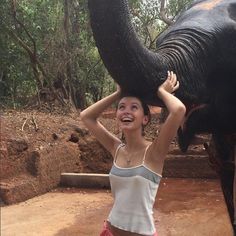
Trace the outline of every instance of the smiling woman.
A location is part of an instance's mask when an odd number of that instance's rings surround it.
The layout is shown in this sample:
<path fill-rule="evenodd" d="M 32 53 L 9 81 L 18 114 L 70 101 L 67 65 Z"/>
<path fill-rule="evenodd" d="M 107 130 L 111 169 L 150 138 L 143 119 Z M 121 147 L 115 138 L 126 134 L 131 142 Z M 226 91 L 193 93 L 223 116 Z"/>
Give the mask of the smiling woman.
<path fill-rule="evenodd" d="M 147 105 L 144 104 L 140 98 L 133 96 L 123 96 L 120 100 L 118 104 L 116 116 L 119 126 L 124 135 L 125 141 L 124 143 L 114 135 L 107 130 L 98 120 L 99 115 L 113 103 L 121 97 L 122 91 L 118 85 L 117 91 L 97 102 L 80 113 L 80 115 L 85 124 L 97 139 L 113 156 L 113 165 L 109 174 L 110 183 L 114 199 L 114 204 L 104 226 L 101 236 L 110 235 L 118 236 L 157 235 L 154 223 L 153 214 L 153 207 L 155 198 L 161 178 L 165 157 L 168 151 L 169 146 L 177 131 L 183 119 L 185 112 L 185 107 L 181 101 L 171 94 L 179 88 L 179 83 L 174 72 L 168 72 L 167 78 L 163 84 L 157 88 L 156 94 L 163 102 L 167 107 L 169 114 L 158 135 L 152 142 L 147 141 L 142 134 L 143 127 L 150 121 L 150 112 Z"/>
<path fill-rule="evenodd" d="M 118 123 L 123 132 L 128 128 L 131 127 L 136 124 L 135 121 L 139 119 L 138 118 L 142 117 L 141 126 L 142 130 L 141 131 L 143 135 L 143 130 L 150 120 L 151 117 L 149 107 L 142 101 L 138 98 L 136 97 L 124 96 L 120 101 L 118 105 L 117 112 L 116 114 Z M 138 124 L 138 127 L 140 127 L 140 124 Z"/>

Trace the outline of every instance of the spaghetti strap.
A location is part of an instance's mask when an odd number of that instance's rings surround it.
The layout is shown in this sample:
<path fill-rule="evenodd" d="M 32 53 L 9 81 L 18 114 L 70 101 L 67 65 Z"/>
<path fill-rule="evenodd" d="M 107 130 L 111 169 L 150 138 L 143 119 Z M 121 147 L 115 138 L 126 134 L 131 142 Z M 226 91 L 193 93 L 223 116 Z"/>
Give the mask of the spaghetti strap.
<path fill-rule="evenodd" d="M 147 145 L 147 147 L 145 149 L 144 155 L 143 158 L 142 164 L 144 164 L 146 158 L 146 154 L 148 149 L 151 144 Z"/>
<path fill-rule="evenodd" d="M 121 144 L 119 144 L 115 152 L 114 158 L 114 162 L 116 162 L 118 152 L 121 147 L 125 146 L 124 142 L 123 144 L 122 142 Z"/>

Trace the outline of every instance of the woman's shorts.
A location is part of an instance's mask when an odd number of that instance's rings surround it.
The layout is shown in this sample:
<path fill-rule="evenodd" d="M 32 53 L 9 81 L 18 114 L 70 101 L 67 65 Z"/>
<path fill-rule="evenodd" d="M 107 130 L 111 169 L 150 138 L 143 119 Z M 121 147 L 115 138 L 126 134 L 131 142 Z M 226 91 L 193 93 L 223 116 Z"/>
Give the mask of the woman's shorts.
<path fill-rule="evenodd" d="M 108 221 L 104 221 L 103 229 L 100 235 L 101 236 L 113 236 L 111 232 L 108 227 L 107 222 Z M 156 232 L 153 236 L 158 236 Z"/>
<path fill-rule="evenodd" d="M 103 228 L 102 232 L 101 232 L 100 236 L 113 236 L 111 232 L 108 227 L 107 222 L 108 221 L 104 221 Z"/>

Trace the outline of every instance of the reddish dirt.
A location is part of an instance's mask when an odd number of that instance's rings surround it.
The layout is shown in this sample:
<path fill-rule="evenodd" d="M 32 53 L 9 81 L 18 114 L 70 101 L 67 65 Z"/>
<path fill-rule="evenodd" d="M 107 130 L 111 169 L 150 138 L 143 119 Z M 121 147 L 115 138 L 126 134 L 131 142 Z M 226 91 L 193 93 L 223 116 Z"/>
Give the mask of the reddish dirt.
<path fill-rule="evenodd" d="M 112 162 L 111 157 L 89 133 L 80 121 L 79 114 L 55 114 L 36 111 L 8 111 L 2 113 L 0 119 L 0 136 L 1 140 L 0 147 L 0 171 L 1 185 L 0 194 L 2 205 L 14 204 L 16 205 L 2 207 L 3 219 L 2 223 L 4 235 L 31 235 L 31 228 L 35 228 L 34 235 L 97 235 L 103 221 L 106 217 L 112 203 L 110 191 L 104 190 L 99 191 L 93 190 L 69 189 L 54 189 L 60 185 L 60 173 L 65 172 L 81 172 L 108 173 Z M 217 195 L 210 192 L 208 196 L 219 199 L 213 199 L 213 203 L 201 201 L 201 196 L 196 198 L 203 204 L 192 213 L 186 212 L 196 202 L 192 202 L 188 199 L 186 204 L 180 203 L 182 196 L 196 192 L 193 188 L 186 191 L 185 187 L 179 192 L 181 184 L 185 186 L 189 183 L 180 181 L 173 183 L 169 180 L 173 189 L 161 192 L 157 201 L 160 206 L 155 212 L 157 219 L 157 225 L 160 231 L 160 235 L 218 235 L 216 234 L 183 234 L 182 229 L 188 227 L 190 233 L 192 228 L 187 225 L 193 215 L 193 220 L 202 221 L 198 217 L 204 212 L 204 203 L 210 216 L 216 214 L 213 221 L 207 216 L 202 218 L 212 225 L 212 231 L 215 224 L 220 224 L 218 218 L 222 220 L 224 226 L 220 233 L 229 236 L 226 232 L 231 232 L 227 214 L 217 180 L 211 180 L 216 182 L 216 187 L 212 187 Z M 209 141 L 207 136 L 199 136 L 196 145 L 191 147 L 186 156 L 180 153 L 175 141 L 172 143 L 165 167 L 164 176 L 173 177 L 187 177 L 216 178 L 215 173 L 210 169 L 205 157 L 206 153 L 201 143 Z M 156 135 L 156 131 L 159 124 L 160 109 L 152 108 L 153 117 L 152 121 L 146 129 L 146 138 L 151 140 Z M 109 110 L 103 114 L 101 121 L 107 128 L 119 136 L 119 132 L 114 117 L 114 110 Z M 162 199 L 166 198 L 170 204 L 163 204 Z M 175 215 L 172 211 L 173 206 L 179 212 Z M 204 232 L 203 222 L 200 222 L 202 229 L 198 232 Z M 165 189 L 164 181 L 161 189 Z M 86 234 L 85 227 L 90 231 Z M 219 208 L 215 208 L 219 202 Z M 214 208 L 213 213 L 209 211 Z M 182 159 L 182 155 L 187 158 Z M 212 188 L 210 184 L 207 188 Z M 41 194 L 52 191 L 44 195 Z"/>
<path fill-rule="evenodd" d="M 100 144 L 90 135 L 81 122 L 78 113 L 68 114 L 59 114 L 45 113 L 37 111 L 6 111 L 1 114 L 0 121 L 1 125 L 0 134 L 1 139 L 0 152 L 0 169 L 1 187 L 0 196 L 3 202 L 10 204 L 20 202 L 32 197 L 46 192 L 56 187 L 60 182 L 60 174 L 63 172 L 77 172 L 108 173 L 112 162 L 110 154 L 104 150 Z M 178 169 L 178 165 L 183 165 L 183 158 L 182 161 L 178 160 L 169 162 L 166 162 L 166 176 L 185 177 L 191 172 L 195 172 L 196 167 L 189 162 L 184 161 L 185 166 L 186 173 L 182 173 L 182 176 L 175 173 Z M 152 121 L 146 128 L 146 138 L 151 140 L 156 134 L 160 113 L 160 108 L 151 108 L 153 116 Z M 120 136 L 114 117 L 114 110 L 108 110 L 102 115 L 101 122 L 111 131 Z M 196 146 L 189 150 L 188 155 L 193 154 L 197 156 L 197 166 L 201 156 L 206 154 L 202 145 Z M 175 142 L 174 141 L 169 152 L 173 159 L 181 154 Z M 208 164 L 201 170 L 203 171 L 205 167 L 205 174 L 210 173 Z M 168 168 L 169 164 L 173 167 Z M 191 177 L 199 177 L 193 175 Z"/>
<path fill-rule="evenodd" d="M 111 157 L 89 134 L 81 122 L 78 114 L 62 115 L 45 113 L 34 111 L 27 112 L 7 111 L 1 114 L 0 121 L 1 125 L 0 134 L 1 139 L 0 154 L 0 167 L 1 189 L 0 195 L 3 202 L 10 204 L 23 201 L 29 198 L 46 192 L 59 185 L 61 172 L 96 172 L 100 173 L 108 171 L 111 161 Z"/>
<path fill-rule="evenodd" d="M 112 197 L 109 190 L 105 190 L 69 188 L 59 188 L 50 192 L 18 204 L 13 205 L 2 208 L 1 216 L 1 222 L 2 226 L 1 231 L 4 236 L 10 235 L 25 236 L 98 236 L 103 224 L 103 220 L 107 218 L 110 209 L 112 205 Z M 220 187 L 218 180 L 184 179 L 163 178 L 157 196 L 154 211 L 155 223 L 159 236 L 223 236 L 233 236 L 232 230 Z"/>

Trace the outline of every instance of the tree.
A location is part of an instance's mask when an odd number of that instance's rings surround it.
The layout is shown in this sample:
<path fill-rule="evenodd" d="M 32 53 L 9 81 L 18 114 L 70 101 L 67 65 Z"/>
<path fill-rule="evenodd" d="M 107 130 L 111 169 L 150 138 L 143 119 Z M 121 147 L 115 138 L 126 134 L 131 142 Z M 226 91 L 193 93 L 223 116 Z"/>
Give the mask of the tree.
<path fill-rule="evenodd" d="M 113 81 L 106 70 L 101 60 L 94 42 L 89 22 L 89 17 L 86 0 L 60 0 L 56 1 L 46 0 L 37 0 L 33 1 L 25 0 L 2 0 L 3 2 L 0 11 L 2 18 L 0 25 L 1 29 L 0 42 L 0 49 L 1 55 L 0 62 L 0 93 L 1 103 L 15 107 L 23 105 L 30 101 L 36 102 L 39 106 L 45 102 L 49 105 L 55 103 L 63 107 L 76 108 L 83 108 L 88 104 L 94 102 L 113 90 L 115 86 Z M 161 7 L 160 2 L 156 0 L 148 0 L 144 1 L 134 0 L 130 0 L 129 2 L 134 25 L 141 39 L 147 47 L 155 50 L 155 43 L 156 39 L 160 33 L 166 26 L 160 15 Z M 172 19 L 185 5 L 189 1 L 185 0 L 168 0 L 164 9 L 166 17 Z"/>

